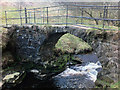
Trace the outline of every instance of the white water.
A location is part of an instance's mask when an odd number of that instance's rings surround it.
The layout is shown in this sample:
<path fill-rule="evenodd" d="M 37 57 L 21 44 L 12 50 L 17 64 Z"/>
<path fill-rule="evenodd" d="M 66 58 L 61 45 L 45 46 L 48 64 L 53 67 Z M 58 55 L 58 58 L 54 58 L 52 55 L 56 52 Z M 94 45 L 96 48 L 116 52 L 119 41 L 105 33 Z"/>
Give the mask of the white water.
<path fill-rule="evenodd" d="M 70 67 L 71 68 L 68 68 L 64 71 L 56 76 L 56 77 L 60 76 L 61 77 L 65 77 L 73 75 L 84 75 L 88 76 L 88 79 L 93 81 L 94 83 L 96 81 L 97 77 L 99 71 L 96 69 L 102 69 L 101 63 L 98 61 L 95 63 L 96 62 L 92 63 L 94 62 L 89 62 L 84 65 L 82 65 L 78 66 L 78 65 Z"/>

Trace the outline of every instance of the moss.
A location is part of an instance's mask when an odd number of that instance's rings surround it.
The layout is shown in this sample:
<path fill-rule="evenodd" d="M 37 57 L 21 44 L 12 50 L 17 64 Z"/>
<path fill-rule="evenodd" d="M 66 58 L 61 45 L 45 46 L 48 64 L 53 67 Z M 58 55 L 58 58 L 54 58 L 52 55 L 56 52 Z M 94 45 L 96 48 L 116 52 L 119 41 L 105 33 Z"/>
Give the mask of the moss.
<path fill-rule="evenodd" d="M 119 90 L 120 90 L 120 81 L 119 81 L 115 83 L 110 86 L 112 88 L 119 88 Z"/>
<path fill-rule="evenodd" d="M 98 87 L 103 88 L 110 87 L 110 83 L 104 82 L 106 81 L 100 80 L 98 79 L 95 83 L 97 88 Z"/>
<path fill-rule="evenodd" d="M 57 57 L 57 56 L 55 60 L 52 60 L 47 63 L 46 63 L 46 65 L 44 66 L 45 70 L 49 71 L 49 72 L 52 72 L 52 73 L 58 73 L 58 72 L 64 71 L 68 65 L 68 62 L 72 65 L 74 65 L 77 64 L 78 62 L 75 61 L 75 58 L 73 57 L 73 55 L 70 54 L 64 54 L 64 55 L 61 55 Z M 80 61 L 79 62 L 80 62 Z"/>
<path fill-rule="evenodd" d="M 99 80 L 99 78 L 96 82 L 96 88 L 118 88 L 120 90 L 120 81 L 119 81 L 115 83 L 109 83 L 103 80 Z"/>
<path fill-rule="evenodd" d="M 61 50 L 63 52 L 72 53 L 76 53 L 76 54 L 80 52 L 83 52 L 87 50 L 91 51 L 92 49 L 92 47 L 87 43 L 80 38 L 77 37 L 68 33 L 66 34 L 64 34 L 58 41 L 55 46 L 55 47 L 57 50 Z"/>
<path fill-rule="evenodd" d="M 50 70 L 51 72 L 55 72 L 53 71 L 57 72 L 58 70 L 58 72 L 65 69 L 66 65 L 70 58 L 69 59 L 70 56 L 66 54 L 67 55 L 62 55 L 56 58 L 56 60 L 50 61 L 50 62 L 46 64 L 46 69 Z"/>

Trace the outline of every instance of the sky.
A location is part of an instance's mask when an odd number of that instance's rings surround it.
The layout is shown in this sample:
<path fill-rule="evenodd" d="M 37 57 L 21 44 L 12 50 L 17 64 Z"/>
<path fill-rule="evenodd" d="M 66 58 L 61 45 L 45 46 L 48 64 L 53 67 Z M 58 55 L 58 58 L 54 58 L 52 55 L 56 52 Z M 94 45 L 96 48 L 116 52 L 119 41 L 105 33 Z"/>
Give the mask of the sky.
<path fill-rule="evenodd" d="M 119 2 L 119 0 L 0 0 L 0 2 Z"/>

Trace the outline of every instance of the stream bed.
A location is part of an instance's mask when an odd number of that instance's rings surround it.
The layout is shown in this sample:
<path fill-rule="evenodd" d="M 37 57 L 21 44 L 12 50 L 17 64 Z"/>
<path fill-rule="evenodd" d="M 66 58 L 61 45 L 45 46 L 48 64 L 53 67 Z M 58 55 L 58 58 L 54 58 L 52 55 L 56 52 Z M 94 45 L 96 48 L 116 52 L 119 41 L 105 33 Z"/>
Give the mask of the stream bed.
<path fill-rule="evenodd" d="M 61 88 L 94 88 L 95 84 L 94 84 L 97 79 L 98 71 L 99 73 L 102 69 L 101 63 L 99 61 L 96 55 L 94 54 L 83 54 L 81 55 L 77 55 L 78 57 L 84 61 L 86 61 L 81 64 L 79 64 L 72 66 L 68 67 L 66 70 L 54 77 L 55 82 L 56 86 L 57 86 Z"/>
<path fill-rule="evenodd" d="M 68 65 L 65 69 L 65 70 L 61 72 L 56 75 L 52 76 L 51 78 L 46 80 L 42 80 L 38 79 L 34 73 L 32 72 L 28 72 L 27 71 L 26 76 L 21 83 L 15 86 L 16 87 L 9 88 L 9 90 L 14 90 L 12 89 L 19 90 L 17 89 L 23 90 L 27 90 L 33 88 L 31 89 L 38 88 L 49 88 L 53 89 L 66 88 L 94 88 L 96 79 L 97 79 L 98 71 L 99 73 L 102 69 L 101 63 L 99 62 L 98 58 L 94 52 L 90 52 L 92 53 L 82 54 L 74 54 L 73 56 L 78 58 L 82 60 L 82 63 L 80 64 L 72 65 Z M 53 47 L 58 40 L 64 33 L 60 33 L 55 35 L 55 34 L 50 36 L 49 39 L 44 42 L 40 49 L 40 56 L 44 58 L 44 57 L 48 57 L 54 52 L 50 50 L 54 48 Z M 34 68 L 33 69 L 34 71 Z M 37 73 L 37 70 L 36 71 Z"/>
<path fill-rule="evenodd" d="M 58 90 L 56 89 L 63 88 L 93 88 L 95 85 L 94 84 L 97 78 L 97 76 L 98 72 L 102 70 L 102 67 L 96 55 L 92 53 L 93 54 L 89 53 L 91 54 L 83 54 L 77 55 L 78 57 L 83 59 L 84 61 L 85 59 L 85 62 L 81 64 L 78 64 L 67 67 L 64 71 L 55 76 L 54 76 L 51 78 L 47 80 L 41 80 L 37 78 L 35 74 L 31 72 L 27 72 L 26 75 L 27 76 L 23 79 L 22 83 L 19 84 L 12 88 L 8 88 L 11 90 L 17 89 L 22 90 L 24 89 L 25 90 L 39 88 L 48 88 Z M 89 56 L 89 58 L 87 58 L 85 57 Z"/>

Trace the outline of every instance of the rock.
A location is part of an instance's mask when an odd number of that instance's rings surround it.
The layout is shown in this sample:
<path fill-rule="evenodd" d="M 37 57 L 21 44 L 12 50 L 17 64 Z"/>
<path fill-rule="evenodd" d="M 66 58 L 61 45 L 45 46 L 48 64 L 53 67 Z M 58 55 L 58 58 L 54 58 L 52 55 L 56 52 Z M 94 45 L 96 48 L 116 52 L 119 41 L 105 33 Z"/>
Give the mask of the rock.
<path fill-rule="evenodd" d="M 5 82 L 5 85 L 2 87 L 5 87 L 7 83 L 7 86 L 13 87 L 14 86 L 20 83 L 21 83 L 24 78 L 26 74 L 25 75 L 25 71 L 21 71 L 23 72 L 16 72 L 9 74 L 5 76 L 4 75 L 3 82 Z"/>
<path fill-rule="evenodd" d="M 3 81 L 11 83 L 15 83 L 15 81 L 13 81 L 9 80 L 19 76 L 20 73 L 19 72 L 15 72 L 15 73 L 7 75 L 3 78 Z"/>
<path fill-rule="evenodd" d="M 106 83 L 105 81 L 100 80 L 96 80 L 95 85 L 100 88 L 103 88 L 110 87 L 110 83 Z"/>
<path fill-rule="evenodd" d="M 31 28 L 29 27 L 23 27 L 25 26 L 17 28 L 14 30 L 13 30 L 14 32 L 11 37 L 10 47 L 14 49 L 15 47 L 14 53 L 16 53 L 17 57 L 23 59 L 21 60 L 25 62 L 32 61 L 37 62 L 37 61 L 36 59 L 40 56 L 37 56 L 39 52 L 39 49 L 42 43 L 43 43 L 46 38 L 46 37 L 45 33 L 38 32 L 38 26 L 32 26 Z"/>
<path fill-rule="evenodd" d="M 84 75 L 78 75 L 80 74 L 76 75 L 72 75 L 63 77 L 58 77 L 54 79 L 54 82 L 56 86 L 62 89 L 63 88 L 78 88 L 76 89 L 85 88 L 93 88 L 94 87 L 94 83 L 90 80 Z"/>
<path fill-rule="evenodd" d="M 10 53 L 12 52 L 4 52 L 2 56 L 2 67 L 4 68 L 14 63 L 14 58 L 12 54 Z"/>
<path fill-rule="evenodd" d="M 80 38 L 77 37 L 68 33 L 66 34 L 64 34 L 58 41 L 55 46 L 55 47 L 57 50 L 61 50 L 62 52 L 73 53 L 77 54 L 81 52 L 87 51 L 91 51 L 92 49 L 92 47 L 87 43 Z"/>
<path fill-rule="evenodd" d="M 98 60 L 99 62 L 99 60 L 96 54 L 92 53 L 87 53 L 89 54 L 81 54 L 73 55 L 73 59 L 74 59 L 83 63 L 90 62 L 94 62 L 95 64 Z"/>
<path fill-rule="evenodd" d="M 102 75 L 99 79 L 108 83 L 114 83 L 114 80 L 107 75 L 103 76 Z"/>
<path fill-rule="evenodd" d="M 34 69 L 30 71 L 33 73 L 39 74 L 38 73 L 40 72 L 38 70 Z"/>
<path fill-rule="evenodd" d="M 3 51 L 6 47 L 10 39 L 8 33 L 8 31 L 3 29 L 3 31 L 2 36 L 0 36 L 2 39 L 2 43 L 1 41 Z"/>
<path fill-rule="evenodd" d="M 60 88 L 93 88 L 94 86 L 94 82 L 96 81 L 98 72 L 100 71 L 96 69 L 98 69 L 102 68 L 102 67 L 99 61 L 95 63 L 91 62 L 87 63 L 86 61 L 86 64 L 82 65 L 78 65 L 72 66 L 68 68 L 64 71 L 54 77 L 53 78 L 55 85 Z"/>
<path fill-rule="evenodd" d="M 0 89 L 1 89 L 3 84 L 4 84 L 1 80 L 0 82 Z"/>

